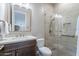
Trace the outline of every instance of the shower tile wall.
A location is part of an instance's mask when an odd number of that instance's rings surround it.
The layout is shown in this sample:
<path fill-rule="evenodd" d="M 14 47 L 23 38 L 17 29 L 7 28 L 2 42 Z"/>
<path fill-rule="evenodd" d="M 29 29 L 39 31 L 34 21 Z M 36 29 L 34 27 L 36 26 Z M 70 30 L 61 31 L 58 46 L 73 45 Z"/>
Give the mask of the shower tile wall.
<path fill-rule="evenodd" d="M 45 10 L 44 14 L 45 12 L 44 19 L 44 25 L 45 25 L 44 29 L 45 41 L 45 46 L 50 47 L 48 48 L 52 48 L 52 44 L 53 46 L 52 41 L 53 43 L 52 39 L 49 39 L 52 37 L 49 37 L 49 26 L 51 18 L 51 17 L 54 13 L 53 14 L 54 9 L 52 5 L 53 4 L 46 5 L 45 3 L 44 6 Z M 54 38 L 54 37 L 53 36 L 53 38 Z"/>
<path fill-rule="evenodd" d="M 62 37 L 57 39 L 57 45 L 58 43 L 57 48 L 57 55 L 59 56 L 63 56 L 61 55 L 66 56 L 75 56 L 76 54 L 76 42 L 77 42 L 75 37 L 73 37 L 61 36 Z"/>
<path fill-rule="evenodd" d="M 64 55 L 62 56 L 73 56 L 74 55 L 75 57 L 76 53 L 76 51 L 77 47 L 76 49 L 77 43 L 77 38 L 75 36 L 76 28 L 76 24 L 77 18 L 79 14 L 79 7 L 78 9 L 79 4 L 77 4 L 71 3 L 73 4 L 59 4 L 55 6 L 55 13 L 59 14 L 63 16 L 63 24 L 65 23 L 69 21 L 70 23 L 71 24 L 66 26 L 66 27 L 63 25 L 63 30 L 64 32 L 60 35 L 62 36 L 56 36 L 56 41 L 55 45 L 56 51 L 56 55 L 60 56 Z M 60 21 L 61 21 L 61 20 L 60 19 Z"/>

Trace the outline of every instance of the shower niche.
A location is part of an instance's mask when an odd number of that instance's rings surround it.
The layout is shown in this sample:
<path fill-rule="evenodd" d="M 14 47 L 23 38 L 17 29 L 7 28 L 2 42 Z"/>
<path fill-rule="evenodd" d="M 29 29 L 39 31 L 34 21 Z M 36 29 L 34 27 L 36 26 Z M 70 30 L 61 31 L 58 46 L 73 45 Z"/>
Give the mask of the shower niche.
<path fill-rule="evenodd" d="M 68 17 L 63 18 L 66 20 L 63 22 L 63 35 L 70 36 L 74 36 L 72 24 L 71 19 L 72 21 L 72 18 L 67 16 Z"/>

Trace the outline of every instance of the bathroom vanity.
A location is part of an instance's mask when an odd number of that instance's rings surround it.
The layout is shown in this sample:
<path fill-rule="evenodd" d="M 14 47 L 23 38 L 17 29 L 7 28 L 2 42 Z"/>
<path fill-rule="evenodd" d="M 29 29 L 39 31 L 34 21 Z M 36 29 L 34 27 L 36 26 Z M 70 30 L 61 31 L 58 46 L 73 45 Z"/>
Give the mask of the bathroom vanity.
<path fill-rule="evenodd" d="M 10 4 L 6 4 L 5 10 L 6 8 L 6 12 L 5 16 L 6 14 L 5 21 L 7 22 L 7 26 L 8 27 L 4 26 L 1 27 L 5 27 L 7 28 L 4 28 L 5 30 L 2 29 L 2 31 L 0 31 L 0 32 L 3 36 L 3 32 L 5 35 L 8 35 L 8 33 L 5 33 L 5 31 L 6 30 L 11 33 L 11 34 L 14 33 L 15 33 L 15 36 L 17 37 L 13 37 L 13 35 L 10 39 L 10 37 L 6 38 L 1 39 L 3 40 L 0 39 L 0 47 L 3 47 L 1 48 L 0 49 L 0 56 L 35 56 L 36 54 L 36 38 L 33 36 L 24 36 L 23 34 L 23 37 L 18 33 L 25 34 L 23 33 L 30 32 L 31 32 L 31 20 L 32 10 L 30 9 L 26 9 L 28 8 L 22 7 L 21 6 L 14 4 L 16 5 Z M 16 36 L 19 35 L 19 37 Z"/>
<path fill-rule="evenodd" d="M 3 44 L 5 46 L 2 48 L 2 50 L 0 50 L 0 56 L 35 56 L 36 55 L 36 38 L 31 38 L 31 37 L 27 38 L 26 37 L 22 39 L 22 38 L 18 38 L 11 41 L 9 40 L 9 41 L 5 41 L 4 40 L 2 42 L 0 41 L 0 44 Z M 26 38 L 26 39 L 25 38 Z"/>

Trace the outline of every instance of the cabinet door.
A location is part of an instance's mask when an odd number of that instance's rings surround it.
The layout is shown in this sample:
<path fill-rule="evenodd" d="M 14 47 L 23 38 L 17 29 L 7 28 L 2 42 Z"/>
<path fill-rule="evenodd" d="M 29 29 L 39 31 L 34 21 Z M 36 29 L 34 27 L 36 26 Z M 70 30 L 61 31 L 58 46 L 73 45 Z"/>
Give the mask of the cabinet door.
<path fill-rule="evenodd" d="M 20 46 L 17 50 L 17 54 L 15 55 L 20 56 L 35 56 L 36 54 L 36 41 L 34 40 L 30 40 L 32 41 L 27 41 L 22 43 L 21 45 L 21 43 L 19 44 Z"/>
<path fill-rule="evenodd" d="M 0 56 L 15 56 L 15 51 L 11 51 L 9 52 L 0 52 Z"/>
<path fill-rule="evenodd" d="M 17 49 L 17 54 L 15 55 L 20 56 L 34 56 L 35 54 L 35 46 L 29 45 L 31 46 L 20 47 L 22 48 Z"/>

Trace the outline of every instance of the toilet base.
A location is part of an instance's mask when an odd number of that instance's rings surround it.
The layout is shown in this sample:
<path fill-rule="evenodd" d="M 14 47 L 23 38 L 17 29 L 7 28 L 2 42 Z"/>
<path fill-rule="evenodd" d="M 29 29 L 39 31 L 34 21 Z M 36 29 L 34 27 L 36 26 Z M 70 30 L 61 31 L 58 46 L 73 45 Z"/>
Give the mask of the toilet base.
<path fill-rule="evenodd" d="M 39 50 L 37 51 L 37 55 L 40 56 L 51 56 L 52 54 L 51 50 L 49 48 L 45 47 L 43 47 L 39 48 Z"/>

